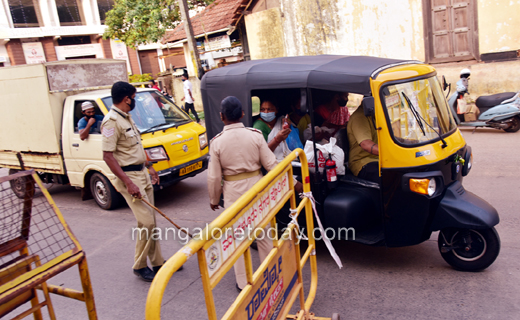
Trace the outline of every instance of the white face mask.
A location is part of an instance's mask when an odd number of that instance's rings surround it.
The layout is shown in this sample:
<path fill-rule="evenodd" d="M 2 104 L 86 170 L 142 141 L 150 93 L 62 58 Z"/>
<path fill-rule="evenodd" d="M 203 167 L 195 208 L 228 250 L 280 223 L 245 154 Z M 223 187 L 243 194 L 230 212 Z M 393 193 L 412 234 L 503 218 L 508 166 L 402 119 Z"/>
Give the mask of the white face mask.
<path fill-rule="evenodd" d="M 276 113 L 274 112 L 270 112 L 266 113 L 262 112 L 261 111 L 260 116 L 264 121 L 269 122 L 273 121 L 276 117 Z"/>

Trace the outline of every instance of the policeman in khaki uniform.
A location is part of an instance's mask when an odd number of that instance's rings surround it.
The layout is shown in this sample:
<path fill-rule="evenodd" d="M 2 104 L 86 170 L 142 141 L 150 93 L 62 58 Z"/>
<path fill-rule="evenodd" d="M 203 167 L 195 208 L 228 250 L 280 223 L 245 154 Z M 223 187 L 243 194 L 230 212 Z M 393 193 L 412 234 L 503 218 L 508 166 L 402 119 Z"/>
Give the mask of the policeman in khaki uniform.
<path fill-rule="evenodd" d="M 123 196 L 134 214 L 137 221 L 137 227 L 141 229 L 137 237 L 133 269 L 135 274 L 144 281 L 151 282 L 164 261 L 158 241 L 152 239 L 152 232 L 156 225 L 155 212 L 146 204 L 138 199 L 144 198 L 153 204 L 154 198 L 152 182 L 159 184 L 159 177 L 148 160 L 141 142 L 140 134 L 129 112 L 135 108 L 135 102 L 136 88 L 125 82 L 116 82 L 112 87 L 111 91 L 113 106 L 102 122 L 102 143 L 103 157 L 108 166 L 116 176 L 115 187 Z M 147 256 L 150 260 L 153 270 L 148 269 Z"/>
<path fill-rule="evenodd" d="M 243 116 L 242 105 L 236 97 L 230 96 L 221 101 L 221 118 L 225 125 L 223 131 L 212 139 L 210 150 L 210 160 L 208 170 L 208 187 L 211 210 L 219 209 L 220 194 L 224 193 L 224 206 L 229 207 L 242 195 L 261 179 L 262 175 L 260 170 L 262 166 L 267 170 L 273 169 L 277 164 L 275 155 L 269 148 L 261 132 L 256 129 L 244 127 L 240 120 Z M 247 284 L 244 260 L 241 256 L 234 266 L 238 290 L 243 289 Z M 265 235 L 263 240 L 258 239 L 258 247 L 261 261 L 266 258 L 272 248 L 272 241 Z M 224 182 L 222 188 L 222 179 Z"/>

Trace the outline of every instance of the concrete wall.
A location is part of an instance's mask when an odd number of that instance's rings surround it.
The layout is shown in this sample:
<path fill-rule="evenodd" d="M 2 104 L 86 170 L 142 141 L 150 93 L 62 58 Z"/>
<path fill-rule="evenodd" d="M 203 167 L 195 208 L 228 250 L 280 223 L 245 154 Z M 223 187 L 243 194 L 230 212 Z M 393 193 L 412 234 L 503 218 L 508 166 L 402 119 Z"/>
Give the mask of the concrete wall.
<path fill-rule="evenodd" d="M 284 34 L 287 35 L 291 33 L 291 30 L 284 29 L 282 22 L 282 13 L 279 7 L 261 11 L 245 16 L 246 29 L 248 42 L 249 43 L 251 59 L 266 59 L 286 56 L 284 44 Z"/>
<path fill-rule="evenodd" d="M 520 0 L 485 0 L 477 1 L 478 5 L 478 24 L 479 46 L 480 54 L 516 50 L 520 50 Z"/>
<path fill-rule="evenodd" d="M 424 50 L 422 10 L 421 0 L 394 0 L 390 2 L 382 2 L 378 0 L 321 0 L 311 1 L 289 0 L 281 0 L 280 9 L 275 8 L 246 15 L 245 20 L 252 59 L 272 58 L 282 56 L 292 56 L 325 54 L 370 55 L 383 57 L 424 60 L 425 55 Z"/>
<path fill-rule="evenodd" d="M 273 8 L 262 11 L 254 11 L 245 17 L 247 32 L 252 59 L 261 59 L 285 56 L 315 55 L 322 54 L 367 55 L 391 58 L 425 60 L 425 48 L 423 23 L 422 0 L 394 0 L 390 1 L 370 0 L 316 0 L 312 1 L 292 0 L 280 0 L 280 8 Z M 516 50 L 520 49 L 520 0 L 478 0 L 478 4 L 479 46 L 480 54 Z M 520 60 L 488 63 L 474 61 L 435 65 L 440 76 L 444 74 L 454 90 L 461 68 L 471 68 L 470 91 L 472 100 L 481 95 L 520 90 Z"/>

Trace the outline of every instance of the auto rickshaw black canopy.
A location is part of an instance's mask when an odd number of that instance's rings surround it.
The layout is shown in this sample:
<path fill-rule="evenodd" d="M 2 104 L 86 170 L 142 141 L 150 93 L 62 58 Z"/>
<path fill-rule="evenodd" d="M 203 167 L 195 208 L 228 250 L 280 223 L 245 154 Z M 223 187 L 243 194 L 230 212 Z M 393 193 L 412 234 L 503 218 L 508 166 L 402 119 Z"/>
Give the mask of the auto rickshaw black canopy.
<path fill-rule="evenodd" d="M 247 126 L 252 126 L 251 90 L 274 89 L 307 88 L 356 93 L 366 96 L 371 96 L 370 78 L 374 79 L 378 73 L 392 66 L 404 64 L 415 64 L 420 62 L 411 60 L 402 60 L 363 56 L 318 55 L 320 56 L 309 56 L 287 57 L 262 60 L 255 60 L 243 62 L 212 70 L 204 75 L 201 84 L 201 90 L 204 108 L 207 132 L 210 139 L 223 130 L 223 124 L 220 120 L 220 103 L 226 96 L 235 96 L 242 102 L 245 114 L 242 122 Z"/>

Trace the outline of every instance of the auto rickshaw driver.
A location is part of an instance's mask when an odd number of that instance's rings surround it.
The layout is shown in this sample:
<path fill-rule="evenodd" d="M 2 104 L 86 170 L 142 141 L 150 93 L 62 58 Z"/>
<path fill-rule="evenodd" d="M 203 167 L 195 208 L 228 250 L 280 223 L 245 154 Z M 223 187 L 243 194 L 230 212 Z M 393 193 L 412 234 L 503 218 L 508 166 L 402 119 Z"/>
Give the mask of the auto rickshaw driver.
<path fill-rule="evenodd" d="M 351 116 L 347 126 L 347 133 L 350 146 L 348 164 L 349 162 L 349 168 L 356 177 L 374 182 L 379 183 L 379 155 L 377 131 L 375 127 L 375 120 L 373 116 L 368 117 L 364 115 L 363 107 L 359 107 Z"/>

